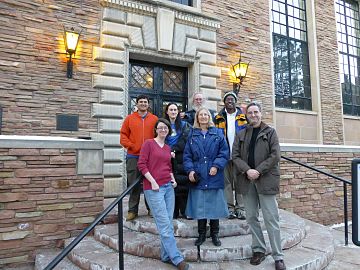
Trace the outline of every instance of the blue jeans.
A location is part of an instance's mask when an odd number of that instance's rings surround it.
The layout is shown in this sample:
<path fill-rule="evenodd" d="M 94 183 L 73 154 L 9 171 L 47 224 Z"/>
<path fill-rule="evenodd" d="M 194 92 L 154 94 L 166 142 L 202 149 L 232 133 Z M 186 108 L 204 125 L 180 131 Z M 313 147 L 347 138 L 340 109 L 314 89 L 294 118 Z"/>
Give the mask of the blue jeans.
<path fill-rule="evenodd" d="M 144 193 L 149 206 L 152 213 L 160 236 L 161 246 L 161 260 L 165 262 L 170 260 L 174 265 L 178 265 L 184 259 L 177 247 L 176 242 L 174 235 L 173 223 L 172 222 L 174 209 L 175 197 L 174 190 L 170 182 L 162 186 L 160 186 L 159 191 L 148 190 L 144 190 Z"/>

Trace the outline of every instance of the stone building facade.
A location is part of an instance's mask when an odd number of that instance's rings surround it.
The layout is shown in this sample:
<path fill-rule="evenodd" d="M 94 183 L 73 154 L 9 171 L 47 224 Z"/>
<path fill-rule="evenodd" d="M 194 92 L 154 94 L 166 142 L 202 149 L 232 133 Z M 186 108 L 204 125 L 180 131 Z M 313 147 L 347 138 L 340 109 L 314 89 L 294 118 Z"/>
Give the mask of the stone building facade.
<path fill-rule="evenodd" d="M 240 101 L 257 100 L 262 102 L 266 121 L 273 124 L 277 129 L 282 143 L 312 144 L 360 145 L 360 127 L 360 117 L 343 115 L 339 65 L 335 5 L 324 0 L 306 1 L 307 27 L 311 83 L 312 109 L 307 111 L 275 107 L 274 96 L 272 23 L 271 18 L 273 1 L 265 0 L 254 1 L 246 0 L 239 2 L 234 0 L 224 1 L 198 0 L 189 1 L 189 6 L 166 0 L 147 0 L 139 1 L 101 0 L 37 1 L 23 0 L 15 1 L 5 0 L 0 2 L 0 87 L 1 135 L 45 135 L 75 137 L 88 137 L 105 142 L 104 157 L 105 196 L 117 195 L 123 189 L 122 178 L 125 172 L 124 152 L 119 143 L 119 130 L 123 120 L 128 113 L 131 102 L 129 95 L 129 63 L 133 60 L 183 67 L 187 70 L 187 96 L 198 90 L 208 97 L 208 106 L 214 109 L 220 109 L 222 105 L 221 97 L 225 91 L 232 90 L 233 85 L 229 74 L 231 64 L 237 62 L 240 50 L 245 60 L 251 61 L 248 73 L 240 92 Z M 74 75 L 72 79 L 66 78 L 66 56 L 64 48 L 63 26 L 82 30 L 79 46 L 74 59 Z M 59 114 L 78 116 L 78 131 L 58 130 L 56 118 Z"/>

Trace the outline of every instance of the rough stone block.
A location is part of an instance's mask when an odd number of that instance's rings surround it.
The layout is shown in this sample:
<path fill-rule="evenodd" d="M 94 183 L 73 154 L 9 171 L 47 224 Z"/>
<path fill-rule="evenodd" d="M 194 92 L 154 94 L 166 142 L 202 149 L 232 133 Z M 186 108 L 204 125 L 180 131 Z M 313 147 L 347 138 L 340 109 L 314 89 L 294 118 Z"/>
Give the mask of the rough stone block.
<path fill-rule="evenodd" d="M 200 65 L 200 75 L 208 76 L 211 77 L 220 78 L 221 76 L 221 68 L 219 67 L 209 65 L 201 64 Z"/>
<path fill-rule="evenodd" d="M 121 125 L 122 127 L 123 120 L 117 119 L 100 119 L 99 122 L 99 131 L 102 132 L 113 132 L 120 131 Z"/>
<path fill-rule="evenodd" d="M 107 149 L 104 149 L 104 160 L 107 161 L 123 161 L 125 158 L 125 152 L 123 148 L 111 148 Z"/>
<path fill-rule="evenodd" d="M 93 140 L 98 140 L 103 141 L 105 146 L 115 146 L 120 147 L 120 133 L 118 134 L 109 134 L 91 133 L 91 136 Z"/>
<path fill-rule="evenodd" d="M 126 56 L 124 51 L 98 47 L 94 47 L 93 52 L 93 59 L 99 61 L 104 61 L 123 64 L 125 62 L 125 58 Z"/>
<path fill-rule="evenodd" d="M 125 22 L 125 16 L 126 16 L 125 12 L 117 9 L 111 8 L 104 8 L 103 13 L 103 19 L 104 21 L 108 21 L 116 23 L 124 24 Z"/>
<path fill-rule="evenodd" d="M 217 61 L 216 55 L 214 54 L 207 53 L 198 51 L 197 54 L 197 55 L 200 59 L 199 60 L 200 64 L 216 65 Z"/>
<path fill-rule="evenodd" d="M 195 57 L 198 50 L 199 51 L 204 52 L 212 54 L 216 54 L 216 43 L 213 43 L 199 40 L 188 38 L 186 44 L 185 51 L 185 55 L 191 56 Z"/>
<path fill-rule="evenodd" d="M 27 200 L 28 197 L 26 193 L 0 193 L 0 202 L 10 202 L 19 201 L 23 201 Z"/>
<path fill-rule="evenodd" d="M 208 30 L 202 29 L 200 29 L 200 39 L 206 41 L 216 43 L 216 33 L 217 32 Z"/>
<path fill-rule="evenodd" d="M 107 89 L 122 90 L 123 92 L 125 85 L 124 78 L 120 78 L 116 77 L 99 75 L 98 74 L 94 74 L 93 77 L 93 87 L 96 88 L 103 88 Z"/>
<path fill-rule="evenodd" d="M 200 87 L 208 88 L 212 89 L 216 89 L 216 78 L 208 77 L 204 76 L 200 76 Z"/>
<path fill-rule="evenodd" d="M 102 33 L 105 34 L 112 35 L 120 37 L 128 38 L 131 45 L 131 46 L 136 47 L 143 48 L 144 42 L 143 43 L 142 29 L 138 27 L 129 26 L 110 22 L 103 21 Z"/>
<path fill-rule="evenodd" d="M 40 170 L 36 168 L 18 169 L 15 170 L 15 176 L 18 177 L 32 177 L 51 176 L 64 176 L 75 175 L 75 169 L 73 168 L 69 168 L 63 167 L 65 168 L 44 168 Z"/>
<path fill-rule="evenodd" d="M 63 204 L 59 204 L 43 205 L 39 205 L 37 206 L 37 210 L 42 211 L 47 211 L 62 210 L 71 209 L 75 206 L 74 205 L 73 203 L 61 203 Z"/>
<path fill-rule="evenodd" d="M 9 240 L 22 239 L 31 234 L 33 232 L 29 231 L 13 231 L 15 232 L 10 232 L 0 233 L 0 240 Z"/>
<path fill-rule="evenodd" d="M 125 69 L 124 64 L 120 64 L 105 62 L 101 62 L 100 65 L 100 74 L 103 75 L 119 77 L 124 77 L 125 72 L 124 67 Z"/>
<path fill-rule="evenodd" d="M 158 51 L 163 51 L 170 52 L 172 51 L 172 47 L 174 34 L 174 29 L 175 15 L 174 11 L 166 9 L 160 8 L 159 7 L 157 14 L 157 20 L 156 18 L 157 26 L 157 35 L 158 47 Z"/>
<path fill-rule="evenodd" d="M 189 38 L 198 39 L 198 28 L 192 26 L 176 23 L 175 24 L 174 31 L 173 52 L 176 53 L 180 54 L 184 54 L 185 50 L 185 45 L 188 37 Z"/>
<path fill-rule="evenodd" d="M 92 107 L 92 116 L 97 117 L 116 117 L 123 114 L 124 108 L 124 106 L 122 105 L 117 105 L 103 104 L 99 104 L 95 103 Z"/>
<path fill-rule="evenodd" d="M 129 43 L 127 36 L 126 38 L 102 34 L 100 40 L 100 47 L 114 49 L 119 50 L 123 50 L 125 49 L 125 45 L 128 45 Z"/>
<path fill-rule="evenodd" d="M 121 163 L 105 163 L 104 166 L 104 176 L 117 176 L 121 175 Z"/>
<path fill-rule="evenodd" d="M 93 217 L 79 217 L 81 218 L 76 218 L 75 220 L 75 224 L 87 224 L 92 222 L 96 219 Z"/>

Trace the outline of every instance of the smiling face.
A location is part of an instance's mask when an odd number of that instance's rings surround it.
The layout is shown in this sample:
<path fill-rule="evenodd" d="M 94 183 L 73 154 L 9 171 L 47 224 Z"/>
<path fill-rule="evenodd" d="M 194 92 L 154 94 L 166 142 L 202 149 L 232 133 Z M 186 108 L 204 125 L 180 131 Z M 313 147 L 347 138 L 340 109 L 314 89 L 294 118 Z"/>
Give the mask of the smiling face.
<path fill-rule="evenodd" d="M 248 119 L 249 125 L 253 126 L 255 128 L 259 127 L 261 123 L 262 115 L 261 111 L 259 107 L 255 105 L 248 107 L 247 112 L 246 114 Z"/>
<path fill-rule="evenodd" d="M 177 106 L 174 104 L 171 105 L 170 104 L 166 112 L 166 113 L 169 117 L 170 120 L 175 121 L 176 118 L 179 112 Z"/>
<path fill-rule="evenodd" d="M 205 100 L 202 94 L 198 93 L 199 94 L 194 95 L 193 100 L 193 108 L 196 110 L 201 107 L 202 107 L 203 103 L 204 105 Z"/>
<path fill-rule="evenodd" d="M 169 128 L 166 124 L 162 122 L 158 122 L 156 126 L 155 127 L 155 132 L 156 136 L 154 136 L 160 138 L 165 139 L 169 132 Z"/>
<path fill-rule="evenodd" d="M 228 111 L 226 112 L 232 113 L 234 112 L 236 107 L 235 106 L 236 102 L 235 98 L 231 95 L 228 95 L 225 100 L 224 102 L 226 110 Z"/>
<path fill-rule="evenodd" d="M 143 113 L 147 111 L 149 107 L 149 103 L 147 99 L 139 99 L 137 102 L 136 106 L 138 110 L 138 112 L 139 112 Z"/>
<path fill-rule="evenodd" d="M 209 121 L 210 117 L 207 111 L 208 110 L 202 109 L 200 111 L 199 110 L 197 115 L 198 117 L 198 121 L 200 125 L 201 126 L 210 124 L 209 123 Z"/>

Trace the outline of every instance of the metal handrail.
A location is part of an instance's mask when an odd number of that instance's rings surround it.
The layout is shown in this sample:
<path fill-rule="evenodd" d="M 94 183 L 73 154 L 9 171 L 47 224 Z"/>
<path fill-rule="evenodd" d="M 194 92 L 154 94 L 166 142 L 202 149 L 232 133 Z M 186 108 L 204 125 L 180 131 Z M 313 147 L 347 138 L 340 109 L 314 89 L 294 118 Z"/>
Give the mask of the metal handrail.
<path fill-rule="evenodd" d="M 342 182 L 343 182 L 344 202 L 344 214 L 345 234 L 345 245 L 348 245 L 348 207 L 347 188 L 347 184 L 352 185 L 352 182 L 348 180 L 334 175 L 324 171 L 308 165 L 290 158 L 283 156 L 281 156 L 281 158 L 312 170 L 325 175 L 329 177 L 331 177 Z"/>
<path fill-rule="evenodd" d="M 54 268 L 57 264 L 67 256 L 70 252 L 88 233 L 94 229 L 97 224 L 105 218 L 116 205 L 118 205 L 118 235 L 119 257 L 119 269 L 122 270 L 124 269 L 124 263 L 123 240 L 123 217 L 122 200 L 141 180 L 142 176 L 139 176 L 134 183 L 129 186 L 125 191 L 104 210 L 88 227 L 83 230 L 81 234 L 76 237 L 71 243 L 48 264 L 44 270 L 50 270 Z"/>

